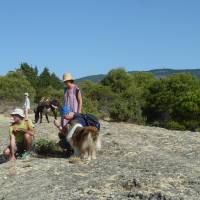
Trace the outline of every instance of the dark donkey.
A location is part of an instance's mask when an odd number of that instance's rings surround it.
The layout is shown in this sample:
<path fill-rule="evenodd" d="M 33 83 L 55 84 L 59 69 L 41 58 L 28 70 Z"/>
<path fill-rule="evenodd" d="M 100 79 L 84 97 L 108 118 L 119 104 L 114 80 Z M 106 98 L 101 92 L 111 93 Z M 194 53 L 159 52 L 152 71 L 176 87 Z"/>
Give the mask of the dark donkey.
<path fill-rule="evenodd" d="M 49 123 L 48 112 L 50 112 L 50 110 L 53 114 L 55 119 L 57 119 L 57 114 L 56 110 L 57 110 L 59 106 L 59 102 L 57 100 L 54 100 L 50 101 L 43 101 L 39 103 L 37 107 L 36 107 L 34 111 L 35 113 L 35 123 L 37 123 L 40 117 L 40 123 L 42 123 L 43 113 L 45 114 L 47 122 Z"/>

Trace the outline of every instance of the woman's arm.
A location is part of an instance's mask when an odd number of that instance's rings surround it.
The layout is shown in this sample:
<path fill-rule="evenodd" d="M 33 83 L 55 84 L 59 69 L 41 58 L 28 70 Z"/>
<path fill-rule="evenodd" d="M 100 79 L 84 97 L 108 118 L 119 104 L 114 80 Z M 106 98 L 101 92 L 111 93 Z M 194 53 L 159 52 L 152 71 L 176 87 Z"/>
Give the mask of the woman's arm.
<path fill-rule="evenodd" d="M 78 113 L 81 113 L 82 111 L 82 96 L 80 90 L 78 93 L 78 99 L 77 97 L 78 103 Z"/>

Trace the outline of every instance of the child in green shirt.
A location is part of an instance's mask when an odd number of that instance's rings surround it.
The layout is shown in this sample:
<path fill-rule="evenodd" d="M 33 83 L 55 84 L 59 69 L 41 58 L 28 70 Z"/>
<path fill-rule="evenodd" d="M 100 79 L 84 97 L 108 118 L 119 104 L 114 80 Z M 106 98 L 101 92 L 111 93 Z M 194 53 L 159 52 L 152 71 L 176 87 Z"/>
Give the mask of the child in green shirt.
<path fill-rule="evenodd" d="M 11 117 L 12 116 L 14 121 L 10 127 L 9 128 L 9 136 L 10 138 L 8 147 L 4 150 L 4 155 L 10 159 L 11 160 L 16 160 L 16 154 L 18 154 L 22 153 L 26 151 L 30 152 L 32 145 L 32 141 L 34 134 L 34 126 L 30 120 L 24 120 L 25 116 L 22 109 L 16 109 L 11 113 Z"/>

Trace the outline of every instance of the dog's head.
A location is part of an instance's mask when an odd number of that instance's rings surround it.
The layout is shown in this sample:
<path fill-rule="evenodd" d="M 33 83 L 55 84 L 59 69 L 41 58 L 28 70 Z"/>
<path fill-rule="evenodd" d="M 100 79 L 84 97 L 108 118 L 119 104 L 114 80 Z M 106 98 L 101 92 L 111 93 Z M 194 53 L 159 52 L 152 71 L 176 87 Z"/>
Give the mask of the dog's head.
<path fill-rule="evenodd" d="M 58 100 L 54 99 L 55 100 L 50 101 L 50 105 L 55 109 L 57 109 L 61 107 L 61 105 Z"/>

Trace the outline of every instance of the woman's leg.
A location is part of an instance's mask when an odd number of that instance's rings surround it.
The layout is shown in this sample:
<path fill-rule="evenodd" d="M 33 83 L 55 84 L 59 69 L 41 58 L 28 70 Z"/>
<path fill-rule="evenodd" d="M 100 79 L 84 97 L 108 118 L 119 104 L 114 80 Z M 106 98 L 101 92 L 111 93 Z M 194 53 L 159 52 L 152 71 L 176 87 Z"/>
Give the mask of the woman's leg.
<path fill-rule="evenodd" d="M 31 151 L 32 145 L 32 136 L 30 134 L 26 133 L 24 136 L 24 146 L 25 150 L 30 151 Z"/>

